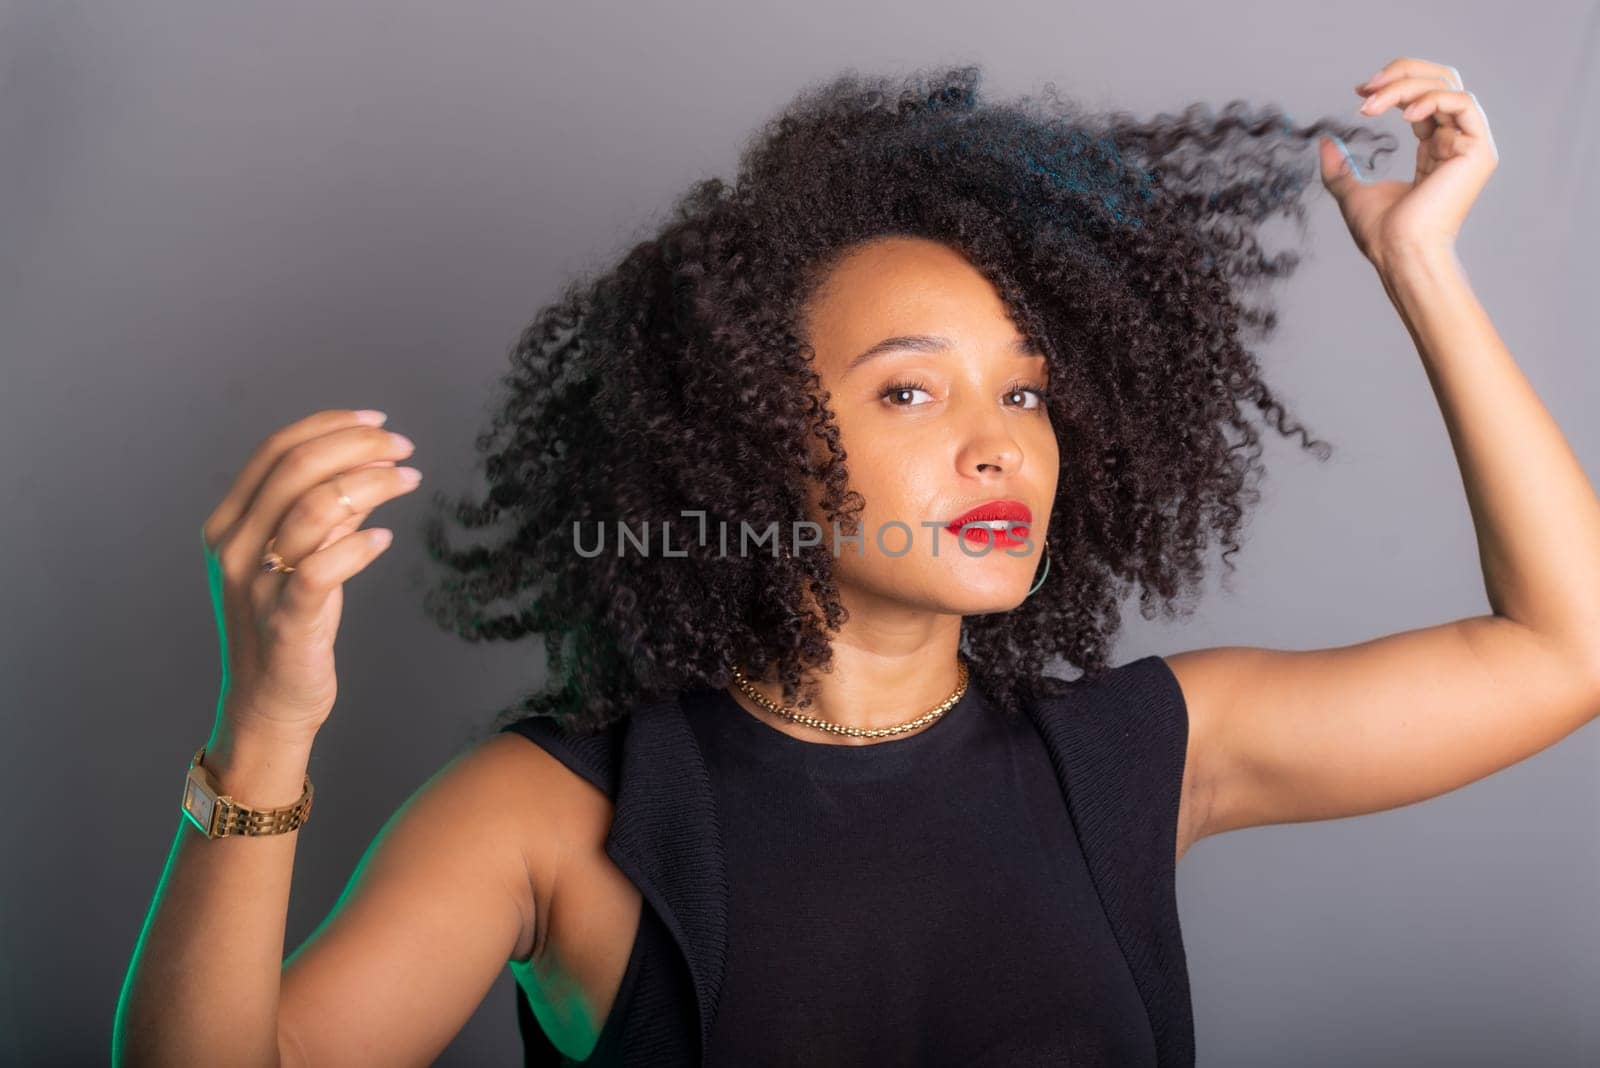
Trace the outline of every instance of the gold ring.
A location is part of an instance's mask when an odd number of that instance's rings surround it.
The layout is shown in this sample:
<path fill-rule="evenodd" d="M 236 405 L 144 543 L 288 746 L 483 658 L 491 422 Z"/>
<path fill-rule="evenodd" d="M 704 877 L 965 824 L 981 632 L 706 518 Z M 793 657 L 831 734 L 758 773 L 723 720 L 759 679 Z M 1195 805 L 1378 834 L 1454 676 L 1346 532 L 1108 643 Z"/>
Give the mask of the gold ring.
<path fill-rule="evenodd" d="M 281 555 L 274 551 L 275 537 L 268 539 L 262 559 L 262 569 L 265 573 L 272 574 L 276 573 L 287 574 L 292 573 L 297 570 L 295 566 L 288 564 Z"/>

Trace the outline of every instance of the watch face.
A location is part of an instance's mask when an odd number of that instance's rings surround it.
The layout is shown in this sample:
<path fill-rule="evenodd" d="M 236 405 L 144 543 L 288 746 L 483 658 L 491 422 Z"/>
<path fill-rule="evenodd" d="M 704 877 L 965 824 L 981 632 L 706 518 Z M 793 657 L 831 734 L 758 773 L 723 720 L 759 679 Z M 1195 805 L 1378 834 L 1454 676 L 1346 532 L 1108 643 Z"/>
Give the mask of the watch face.
<path fill-rule="evenodd" d="M 209 834 L 214 806 L 214 800 L 204 792 L 194 778 L 190 777 L 186 782 L 182 805 L 184 813 L 203 831 Z"/>

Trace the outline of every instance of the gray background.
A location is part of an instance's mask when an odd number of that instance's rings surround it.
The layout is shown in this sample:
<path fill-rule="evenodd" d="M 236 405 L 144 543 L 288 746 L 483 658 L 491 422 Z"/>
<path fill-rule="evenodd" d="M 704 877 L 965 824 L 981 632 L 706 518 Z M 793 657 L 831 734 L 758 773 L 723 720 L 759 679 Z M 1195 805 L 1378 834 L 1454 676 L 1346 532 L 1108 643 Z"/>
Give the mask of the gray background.
<path fill-rule="evenodd" d="M 470 445 L 513 336 L 570 271 L 607 260 L 648 231 L 671 196 L 697 177 L 730 174 L 740 142 L 797 88 L 849 66 L 890 71 L 949 61 L 982 62 L 995 97 L 1056 84 L 1094 104 L 1153 114 L 1193 100 L 1279 102 L 1298 117 L 1355 114 L 1353 85 L 1399 54 L 1456 64 L 1489 113 L 1502 161 L 1465 227 L 1460 251 L 1481 300 L 1592 475 L 1600 458 L 1594 326 L 1600 8 L 1592 3 L 1275 4 L 1222 0 L 1200 5 L 909 2 L 770 4 L 56 3 L 0 5 L 0 327 L 6 739 L 0 1061 L 39 1064 L 104 1062 L 118 988 L 175 831 L 183 767 L 210 730 L 219 672 L 197 529 L 259 438 L 322 406 L 380 406 L 417 444 L 425 489 L 476 487 Z M 1203 841 L 1178 871 L 1201 1064 L 1580 1064 L 1599 1060 L 1600 734 L 1592 725 L 1519 765 L 1433 801 L 1356 819 L 1252 829 Z M 1404 329 L 1320 189 L 1313 204 L 1309 259 L 1280 295 L 1284 325 L 1262 358 L 1294 413 L 1339 449 L 1326 465 L 1269 435 L 1270 474 L 1231 595 L 1217 589 L 1187 626 L 1130 624 L 1115 659 L 1217 643 L 1316 648 L 1488 611 L 1466 504 L 1436 403 Z M 473 647 L 432 627 L 419 613 L 423 555 L 412 530 L 425 502 L 415 496 L 378 512 L 400 541 L 351 587 L 340 642 L 342 697 L 313 758 L 318 816 L 299 844 L 287 950 L 324 918 L 382 821 L 540 669 L 532 643 Z M 507 971 L 440 1063 L 515 1063 L 514 986 Z M 1375 121 L 1411 140 L 1395 113 Z M 1410 174 L 1409 147 L 1386 175 Z"/>

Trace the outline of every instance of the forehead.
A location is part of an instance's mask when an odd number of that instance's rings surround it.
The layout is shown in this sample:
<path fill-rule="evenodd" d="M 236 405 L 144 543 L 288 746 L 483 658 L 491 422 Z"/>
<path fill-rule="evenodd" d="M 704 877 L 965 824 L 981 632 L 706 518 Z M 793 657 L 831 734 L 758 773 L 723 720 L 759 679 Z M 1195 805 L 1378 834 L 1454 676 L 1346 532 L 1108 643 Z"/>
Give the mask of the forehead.
<path fill-rule="evenodd" d="M 998 291 L 959 251 L 934 240 L 906 236 L 882 238 L 849 250 L 827 273 L 806 307 L 806 323 L 820 357 L 839 346 L 870 345 L 886 334 L 907 333 L 964 334 L 976 341 L 1017 334 Z"/>

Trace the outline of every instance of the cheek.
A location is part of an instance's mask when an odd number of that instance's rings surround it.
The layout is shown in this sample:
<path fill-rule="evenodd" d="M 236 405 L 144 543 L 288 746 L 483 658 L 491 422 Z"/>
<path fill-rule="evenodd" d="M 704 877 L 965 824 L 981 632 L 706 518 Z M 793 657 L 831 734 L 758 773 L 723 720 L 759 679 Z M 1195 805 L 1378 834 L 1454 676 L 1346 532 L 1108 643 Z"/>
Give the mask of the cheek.
<path fill-rule="evenodd" d="M 928 536 L 919 523 L 937 516 L 925 514 L 938 498 L 940 479 L 932 464 L 914 450 L 864 449 L 859 452 L 849 452 L 844 462 L 848 477 L 847 489 L 861 495 L 863 506 L 858 515 L 869 533 L 894 520 L 903 523 L 919 538 Z M 820 506 L 821 486 L 813 481 L 808 494 L 809 518 L 827 527 Z M 898 546 L 904 533 L 891 531 L 884 537 L 895 536 L 887 543 Z"/>
<path fill-rule="evenodd" d="M 1062 445 L 1048 415 L 1029 420 L 1029 425 L 1020 433 L 1019 442 L 1028 458 L 1028 467 L 1036 472 L 1041 469 L 1058 471 Z"/>
<path fill-rule="evenodd" d="M 1059 474 L 1061 447 L 1054 432 L 1047 425 L 1036 448 L 1036 453 L 1043 469 L 1040 473 L 1050 479 L 1052 489 Z"/>
<path fill-rule="evenodd" d="M 910 449 L 882 449 L 872 456 L 849 460 L 851 486 L 866 499 L 863 515 L 874 527 L 894 521 L 904 523 L 919 540 L 928 536 L 921 522 L 939 518 L 931 513 L 950 479 L 936 452 Z"/>

